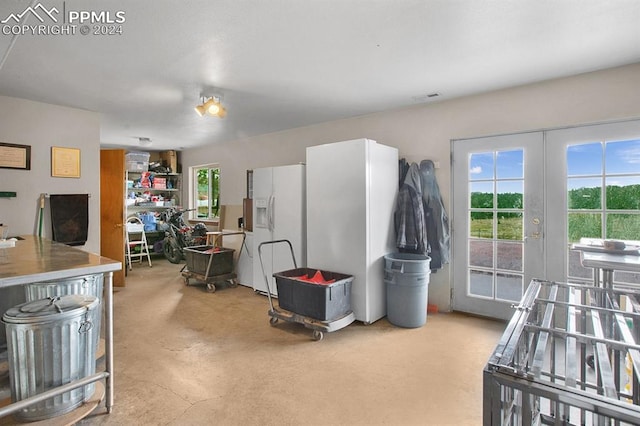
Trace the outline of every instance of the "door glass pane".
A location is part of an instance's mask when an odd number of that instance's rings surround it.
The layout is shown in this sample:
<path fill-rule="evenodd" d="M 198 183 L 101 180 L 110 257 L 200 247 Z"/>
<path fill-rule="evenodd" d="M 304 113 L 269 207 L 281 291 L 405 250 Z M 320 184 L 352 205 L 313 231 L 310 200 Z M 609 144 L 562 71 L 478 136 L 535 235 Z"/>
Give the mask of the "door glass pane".
<path fill-rule="evenodd" d="M 517 302 L 521 300 L 523 291 L 523 277 L 519 275 L 496 273 L 496 298 L 498 299 Z"/>
<path fill-rule="evenodd" d="M 519 212 L 504 212 L 500 211 L 498 215 L 497 231 L 499 240 L 523 240 L 523 214 Z"/>
<path fill-rule="evenodd" d="M 575 243 L 579 242 L 580 238 L 602 238 L 602 215 L 599 213 L 568 213 L 568 243 Z"/>
<path fill-rule="evenodd" d="M 567 181 L 568 195 L 567 193 L 568 207 L 570 209 L 601 209 L 602 178 L 598 177 L 599 178 L 569 178 Z"/>
<path fill-rule="evenodd" d="M 603 152 L 602 143 L 598 142 L 596 143 L 592 143 L 569 146 L 567 149 L 567 174 L 570 178 L 572 176 L 593 175 L 598 175 L 602 174 L 602 162 Z"/>
<path fill-rule="evenodd" d="M 572 146 L 567 148 L 567 221 L 568 243 L 578 243 L 580 238 L 640 240 L 640 139 L 633 140 L 592 143 Z M 579 253 L 569 250 L 568 257 L 567 274 L 570 279 L 593 280 L 593 271 L 581 266 Z M 614 276 L 616 282 L 632 282 L 638 278 L 635 274 L 617 272 Z"/>
<path fill-rule="evenodd" d="M 470 236 L 478 238 L 486 238 L 493 239 L 493 212 L 470 212 Z"/>
<path fill-rule="evenodd" d="M 523 209 L 523 187 L 524 185 L 522 180 L 517 180 L 515 181 L 496 181 L 497 200 L 498 208 L 501 209 Z"/>
<path fill-rule="evenodd" d="M 619 271 L 614 271 L 614 280 L 616 283 L 635 284 L 637 285 L 640 284 L 640 274 L 636 273 Z"/>
<path fill-rule="evenodd" d="M 499 269 L 519 272 L 523 272 L 523 243 L 515 243 L 498 241 L 497 244 L 497 268 Z"/>
<path fill-rule="evenodd" d="M 469 266 L 492 268 L 494 255 L 493 250 L 493 241 L 477 240 L 470 240 L 469 245 Z"/>
<path fill-rule="evenodd" d="M 512 151 L 501 151 L 497 152 L 496 169 L 496 179 L 522 179 L 524 175 L 523 150 L 514 150 Z"/>
<path fill-rule="evenodd" d="M 580 251 L 570 250 L 568 254 L 568 264 L 567 275 L 569 279 L 574 279 L 578 278 L 583 279 L 593 280 L 593 270 L 590 268 L 584 268 L 581 263 L 580 258 Z"/>
<path fill-rule="evenodd" d="M 493 298 L 493 272 L 489 271 L 471 270 L 469 272 L 469 295 L 482 297 Z"/>
<path fill-rule="evenodd" d="M 494 200 L 494 185 L 493 181 L 488 182 L 473 182 L 469 184 L 470 190 L 470 208 L 486 208 L 490 209 L 493 208 Z"/>
<path fill-rule="evenodd" d="M 487 152 L 485 153 L 475 153 L 470 155 L 469 162 L 469 180 L 493 179 L 494 175 L 494 157 L 493 152 Z"/>
<path fill-rule="evenodd" d="M 628 214 L 606 214 L 606 234 L 605 238 L 611 239 L 632 240 L 640 240 L 640 214 Z"/>
<path fill-rule="evenodd" d="M 470 154 L 469 159 L 470 233 L 468 242 L 469 276 L 468 295 L 504 301 L 516 301 L 521 299 L 523 288 L 523 275 L 503 272 L 510 271 L 518 273 L 523 271 L 524 193 L 524 149 L 510 150 Z"/>
<path fill-rule="evenodd" d="M 606 208 L 612 210 L 636 210 L 640 208 L 640 175 L 624 177 L 606 177 Z M 638 165 L 637 173 L 640 173 L 640 165 Z"/>
<path fill-rule="evenodd" d="M 606 174 L 639 173 L 640 157 L 640 140 L 630 140 L 628 141 L 607 142 L 605 150 L 606 164 Z"/>

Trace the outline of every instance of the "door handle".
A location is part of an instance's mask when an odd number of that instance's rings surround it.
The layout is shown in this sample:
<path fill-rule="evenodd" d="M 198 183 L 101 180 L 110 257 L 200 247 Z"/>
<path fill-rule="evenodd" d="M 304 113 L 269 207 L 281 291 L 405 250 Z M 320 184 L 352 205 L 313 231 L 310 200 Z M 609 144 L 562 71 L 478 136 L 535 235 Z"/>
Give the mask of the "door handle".
<path fill-rule="evenodd" d="M 540 239 L 541 237 L 541 233 L 536 231 L 536 232 L 531 233 L 530 235 L 526 235 L 524 238 L 525 243 L 529 238 L 536 239 Z"/>
<path fill-rule="evenodd" d="M 532 232 L 528 235 L 527 234 L 524 238 L 525 243 L 529 238 L 540 240 L 542 236 L 542 234 L 539 230 L 540 228 L 541 222 L 540 218 L 536 217 L 533 217 L 531 221 L 537 230 Z"/>

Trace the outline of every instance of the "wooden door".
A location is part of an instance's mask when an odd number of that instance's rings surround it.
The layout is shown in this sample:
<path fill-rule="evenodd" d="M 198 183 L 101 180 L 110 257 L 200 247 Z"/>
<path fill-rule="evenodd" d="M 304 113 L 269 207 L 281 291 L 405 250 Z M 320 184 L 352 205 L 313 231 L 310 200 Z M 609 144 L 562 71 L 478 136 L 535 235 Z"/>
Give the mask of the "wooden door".
<path fill-rule="evenodd" d="M 125 197 L 125 150 L 101 150 L 100 163 L 100 179 L 101 227 L 100 231 L 101 241 L 101 255 L 108 258 L 122 262 L 122 270 L 114 272 L 113 281 L 113 286 L 125 286 L 125 272 L 126 268 L 124 247 L 125 247 L 124 225 Z"/>

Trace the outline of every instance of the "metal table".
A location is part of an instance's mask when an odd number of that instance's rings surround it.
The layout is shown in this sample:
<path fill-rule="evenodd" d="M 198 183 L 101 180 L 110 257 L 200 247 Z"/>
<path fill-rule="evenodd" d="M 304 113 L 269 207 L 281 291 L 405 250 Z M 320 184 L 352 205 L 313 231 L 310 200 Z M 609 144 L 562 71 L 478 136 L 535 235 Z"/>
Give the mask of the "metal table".
<path fill-rule="evenodd" d="M 597 252 L 581 250 L 577 248 L 580 252 L 582 266 L 589 268 L 593 268 L 594 272 L 594 285 L 598 287 L 609 288 L 613 288 L 613 271 L 622 271 L 640 273 L 640 256 L 628 254 L 618 254 L 603 252 Z M 633 286 L 633 284 L 628 285 Z"/>
<path fill-rule="evenodd" d="M 483 372 L 483 425 L 528 425 L 551 424 L 574 425 L 640 425 L 640 307 L 640 290 L 624 290 L 538 280 L 532 280 Z M 629 311 L 621 309 L 618 302 L 623 298 L 630 307 Z M 594 367 L 590 368 L 585 361 L 590 356 L 594 356 Z"/>
<path fill-rule="evenodd" d="M 113 285 L 113 272 L 122 269 L 122 263 L 72 247 L 35 236 L 28 235 L 17 241 L 15 247 L 0 249 L 0 288 L 23 285 L 37 282 L 58 280 L 91 274 L 104 274 L 105 354 L 105 370 L 95 374 L 0 408 L 0 417 L 6 416 L 33 404 L 82 386 L 105 379 L 105 405 L 107 412 L 111 412 L 114 398 L 113 307 L 112 295 Z"/>

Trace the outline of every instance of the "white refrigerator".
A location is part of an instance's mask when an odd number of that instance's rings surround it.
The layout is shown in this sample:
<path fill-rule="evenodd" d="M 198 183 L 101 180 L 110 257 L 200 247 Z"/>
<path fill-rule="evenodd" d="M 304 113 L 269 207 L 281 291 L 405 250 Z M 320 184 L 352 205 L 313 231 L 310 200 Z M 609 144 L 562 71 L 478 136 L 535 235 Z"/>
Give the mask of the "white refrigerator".
<path fill-rule="evenodd" d="M 386 315 L 386 289 L 384 281 L 384 255 L 395 251 L 393 219 L 398 188 L 398 150 L 367 139 L 358 139 L 343 142 L 307 147 L 306 151 L 307 183 L 307 262 L 310 267 L 353 275 L 351 294 L 352 309 L 358 321 L 372 323 Z"/>
<path fill-rule="evenodd" d="M 306 223 L 305 164 L 253 169 L 253 287 L 255 291 L 266 294 L 267 288 L 265 281 L 265 274 L 269 280 L 271 293 L 277 297 L 277 289 L 272 274 L 294 268 L 291 252 L 288 245 L 284 243 L 264 245 L 261 250 L 265 273 L 262 271 L 258 249 L 262 242 L 285 239 L 291 242 L 298 268 L 306 266 Z"/>

